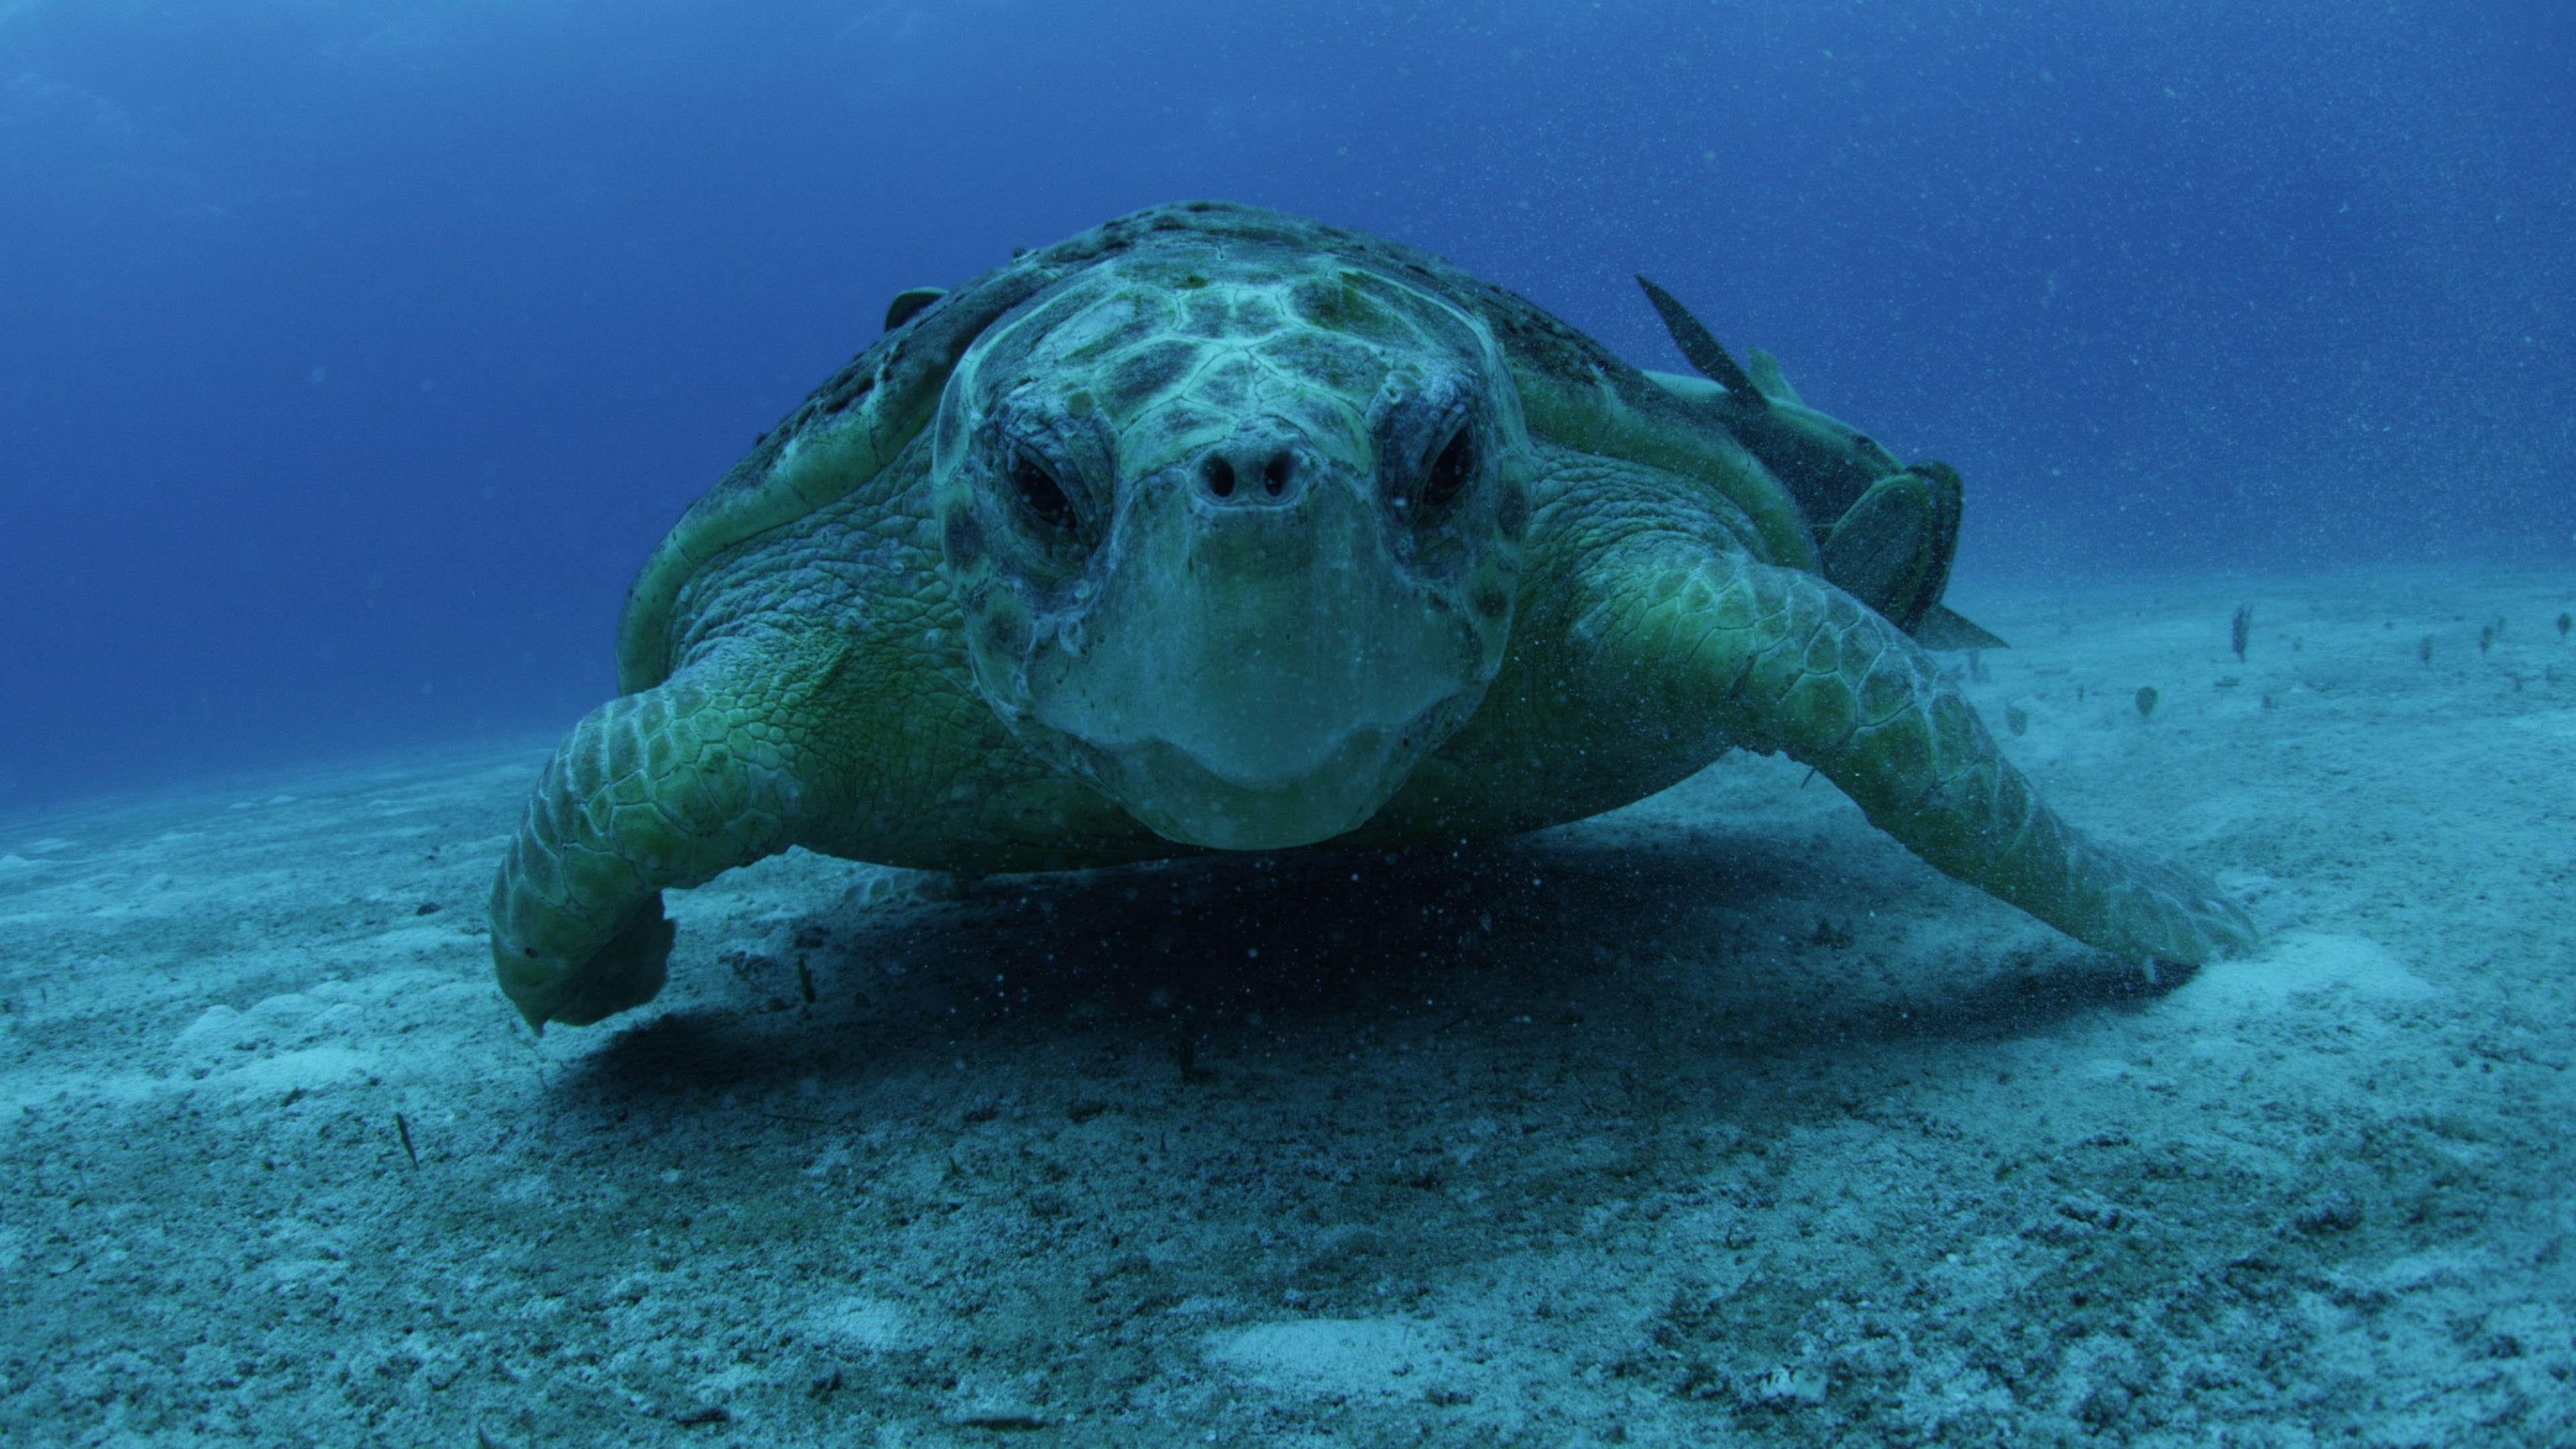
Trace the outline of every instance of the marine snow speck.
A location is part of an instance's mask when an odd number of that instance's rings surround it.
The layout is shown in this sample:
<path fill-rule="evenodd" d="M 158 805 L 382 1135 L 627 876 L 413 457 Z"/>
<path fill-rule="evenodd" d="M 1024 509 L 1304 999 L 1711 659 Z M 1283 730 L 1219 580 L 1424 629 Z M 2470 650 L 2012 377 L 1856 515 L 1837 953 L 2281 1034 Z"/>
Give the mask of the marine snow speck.
<path fill-rule="evenodd" d="M 1993 640 L 1939 604 L 1958 524 L 1959 478 L 1939 463 L 1900 467 L 1875 441 L 1799 402 L 1766 356 L 1743 373 L 1665 293 L 1651 296 L 1707 380 L 1642 373 L 1547 313 L 1411 248 L 1262 209 L 1200 202 L 1139 212 L 1020 258 L 950 293 L 898 296 L 891 333 L 819 389 L 685 515 L 637 579 L 619 633 L 620 696 L 582 720 L 543 775 L 493 888 L 491 942 L 502 987 L 532 1025 L 592 1023 L 654 996 L 674 937 L 659 896 L 793 846 L 875 863 L 976 873 L 1087 867 L 1202 851 L 1410 843 L 1505 835 L 1587 817 L 1664 789 L 1734 747 L 1786 752 L 1822 772 L 1924 859 L 2095 946 L 2143 961 L 2199 962 L 2253 943 L 2250 918 L 2202 879 L 2080 835 L 2039 801 L 1924 646 Z"/>

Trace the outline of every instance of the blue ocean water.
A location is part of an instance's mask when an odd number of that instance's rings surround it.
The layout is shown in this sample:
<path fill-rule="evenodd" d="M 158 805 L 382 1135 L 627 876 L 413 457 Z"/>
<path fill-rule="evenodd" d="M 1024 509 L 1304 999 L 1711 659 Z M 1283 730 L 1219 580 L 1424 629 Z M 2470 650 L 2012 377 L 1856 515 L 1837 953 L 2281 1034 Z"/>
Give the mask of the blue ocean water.
<path fill-rule="evenodd" d="M 1777 351 L 1809 399 L 1969 478 L 1963 578 L 2575 557 L 2576 13 L 2553 0 L 2233 3 L 1206 4 L 319 0 L 12 0 L 0 18 L 0 808 L 158 783 L 210 771 L 565 723 L 611 691 L 609 639 L 626 582 L 672 518 L 809 387 L 873 338 L 892 292 L 947 283 L 1140 204 L 1207 195 L 1287 207 L 1424 246 L 1535 299 L 1646 366 L 1679 365 L 1629 276 L 1646 270 L 1691 302 L 1727 343 Z"/>

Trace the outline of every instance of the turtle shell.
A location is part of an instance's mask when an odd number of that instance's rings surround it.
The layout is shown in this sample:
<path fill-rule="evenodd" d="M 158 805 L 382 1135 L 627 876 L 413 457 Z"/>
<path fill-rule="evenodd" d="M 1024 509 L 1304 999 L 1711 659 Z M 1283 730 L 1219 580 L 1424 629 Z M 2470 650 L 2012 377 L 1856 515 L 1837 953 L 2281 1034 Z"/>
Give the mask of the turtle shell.
<path fill-rule="evenodd" d="M 671 611 L 698 568 L 738 544 L 840 501 L 878 475 L 930 423 L 951 373 L 987 327 L 1102 258 L 1176 239 L 1329 252 L 1446 298 L 1485 321 L 1506 353 L 1533 434 L 1578 450 L 1613 455 L 1703 480 L 1743 509 L 1770 560 L 1812 570 L 1818 565 L 1809 525 L 1786 490 L 1729 434 L 1589 337 L 1521 298 L 1413 247 L 1263 208 L 1204 201 L 1154 207 L 1118 218 L 1046 248 L 1030 251 L 921 307 L 814 391 L 683 515 L 644 566 L 627 597 L 617 644 L 619 688 L 630 693 L 659 684 L 670 672 Z"/>

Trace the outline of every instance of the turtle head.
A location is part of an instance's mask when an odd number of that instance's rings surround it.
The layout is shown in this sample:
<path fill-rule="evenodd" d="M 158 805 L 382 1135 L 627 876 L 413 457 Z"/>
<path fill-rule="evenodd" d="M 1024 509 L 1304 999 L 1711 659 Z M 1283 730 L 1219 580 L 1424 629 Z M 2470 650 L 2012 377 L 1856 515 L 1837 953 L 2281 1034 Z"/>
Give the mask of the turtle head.
<path fill-rule="evenodd" d="M 934 427 L 934 488 L 946 570 L 963 612 L 975 685 L 1020 738 L 1103 791 L 1147 827 L 1172 840 L 1223 849 L 1279 848 L 1324 840 L 1364 823 L 1478 706 L 1504 655 L 1529 508 L 1526 430 L 1512 377 L 1486 325 L 1449 300 L 1340 258 L 1209 247 L 1112 257 L 1073 276 L 985 331 L 950 377 Z"/>

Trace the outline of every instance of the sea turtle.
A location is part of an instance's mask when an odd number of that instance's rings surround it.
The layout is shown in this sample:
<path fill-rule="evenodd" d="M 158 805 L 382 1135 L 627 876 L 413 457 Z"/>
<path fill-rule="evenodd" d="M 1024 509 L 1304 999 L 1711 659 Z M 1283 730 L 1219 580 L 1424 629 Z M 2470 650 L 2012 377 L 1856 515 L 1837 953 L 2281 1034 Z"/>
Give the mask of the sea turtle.
<path fill-rule="evenodd" d="M 1924 859 L 2091 944 L 2137 960 L 2194 963 L 2252 942 L 2247 915 L 2198 877 L 2079 835 L 2040 802 L 1930 656 L 1881 610 L 1922 605 L 1918 566 L 1905 599 L 1861 599 L 1821 574 L 1817 524 L 1710 407 L 1659 384 L 1541 309 L 1409 247 L 1261 208 L 1194 202 L 1138 212 L 1014 260 L 947 294 L 905 293 L 892 330 L 809 397 L 679 521 L 630 591 L 617 644 L 621 695 L 583 718 L 542 775 L 493 888 L 490 939 L 502 988 L 531 1024 L 593 1022 L 654 996 L 674 937 L 659 894 L 794 846 L 879 863 L 977 874 L 1095 866 L 1204 851 L 1461 841 L 1577 820 L 1662 790 L 1734 747 L 1785 752 L 1817 768 Z"/>

